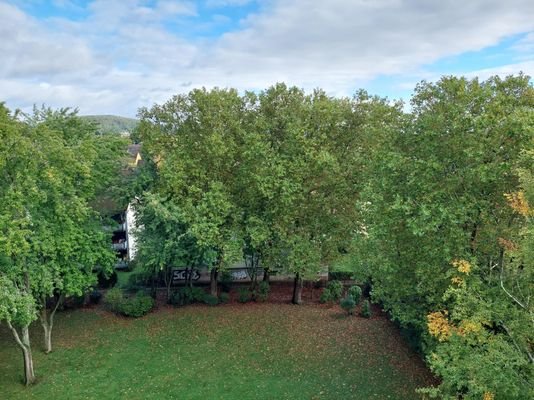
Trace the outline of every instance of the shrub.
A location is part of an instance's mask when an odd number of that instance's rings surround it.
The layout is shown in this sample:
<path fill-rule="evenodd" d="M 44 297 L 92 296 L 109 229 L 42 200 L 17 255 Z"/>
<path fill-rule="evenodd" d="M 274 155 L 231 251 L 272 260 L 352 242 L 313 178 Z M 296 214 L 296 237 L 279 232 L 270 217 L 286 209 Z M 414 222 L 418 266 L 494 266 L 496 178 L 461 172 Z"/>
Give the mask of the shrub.
<path fill-rule="evenodd" d="M 106 294 L 104 299 L 105 303 L 111 311 L 119 313 L 121 309 L 122 304 L 125 300 L 124 295 L 121 289 L 117 288 L 113 288 L 108 290 Z"/>
<path fill-rule="evenodd" d="M 256 292 L 256 299 L 263 302 L 263 301 L 267 301 L 270 290 L 270 286 L 268 282 L 262 281 L 261 283 L 260 281 L 258 288 Z"/>
<path fill-rule="evenodd" d="M 352 286 L 348 289 L 348 296 L 352 297 L 354 300 L 357 305 L 360 301 L 362 293 L 362 291 L 360 287 L 356 285 Z"/>
<path fill-rule="evenodd" d="M 151 297 L 143 293 L 140 293 L 132 297 L 127 298 L 122 302 L 120 313 L 126 316 L 133 317 L 137 318 L 145 315 L 153 308 L 154 304 L 154 299 Z"/>
<path fill-rule="evenodd" d="M 337 301 L 341 298 L 343 290 L 343 284 L 339 281 L 331 281 L 327 283 L 327 284 L 321 295 L 320 300 L 321 303 L 325 303 L 331 301 Z"/>
<path fill-rule="evenodd" d="M 220 286 L 222 291 L 228 293 L 230 292 L 232 284 L 232 277 L 230 272 L 228 271 L 223 271 L 221 274 Z"/>
<path fill-rule="evenodd" d="M 366 318 L 370 318 L 371 316 L 371 309 L 370 304 L 368 300 L 364 300 L 361 310 L 361 316 Z"/>
<path fill-rule="evenodd" d="M 223 292 L 222 291 L 219 295 L 219 302 L 223 304 L 226 303 L 228 303 L 230 299 L 230 297 L 229 293 Z"/>
<path fill-rule="evenodd" d="M 325 288 L 321 294 L 320 299 L 319 298 L 320 303 L 325 303 L 329 301 L 330 301 L 330 292 L 327 290 Z"/>
<path fill-rule="evenodd" d="M 332 300 L 335 301 L 339 300 L 341 298 L 343 291 L 343 286 L 341 282 L 337 280 L 333 280 L 333 281 L 328 282 L 326 288 L 330 290 Z"/>
<path fill-rule="evenodd" d="M 58 308 L 61 310 L 74 309 L 76 309 L 84 306 L 85 300 L 85 296 L 83 295 L 73 295 L 75 296 L 70 296 L 66 297 L 64 301 L 62 302 Z"/>
<path fill-rule="evenodd" d="M 190 304 L 186 302 L 186 298 L 183 289 L 179 289 L 173 293 L 172 294 L 168 302 L 173 305 L 176 306 L 181 306 Z"/>
<path fill-rule="evenodd" d="M 176 306 L 183 306 L 191 304 L 197 302 L 203 302 L 205 298 L 206 293 L 202 288 L 196 287 L 183 287 L 177 291 L 172 294 L 169 303 Z"/>
<path fill-rule="evenodd" d="M 349 295 L 342 300 L 341 299 L 340 306 L 350 315 L 352 315 L 356 306 L 356 303 L 352 296 Z"/>
<path fill-rule="evenodd" d="M 98 304 L 100 301 L 102 297 L 102 293 L 98 290 L 94 289 L 96 290 L 91 291 L 90 295 L 89 293 L 90 302 L 93 304 Z"/>
<path fill-rule="evenodd" d="M 111 310 L 116 313 L 131 317 L 140 317 L 147 314 L 154 306 L 154 300 L 143 292 L 141 291 L 134 296 L 130 297 L 125 297 L 121 289 L 117 288 L 113 288 L 108 291 L 105 297 L 105 302 Z"/>
<path fill-rule="evenodd" d="M 238 293 L 239 293 L 238 300 L 239 302 L 244 303 L 245 303 L 251 300 L 252 295 L 251 291 L 247 288 L 239 288 Z"/>
<path fill-rule="evenodd" d="M 204 289 L 203 289 L 199 287 L 191 287 L 193 288 L 189 288 L 193 302 L 202 302 L 204 299 L 206 293 L 205 293 Z"/>
<path fill-rule="evenodd" d="M 211 294 L 205 294 L 203 300 L 207 305 L 214 306 L 218 304 L 219 302 L 219 301 L 218 297 Z"/>
<path fill-rule="evenodd" d="M 127 283 L 123 285 L 123 289 L 130 291 L 136 291 L 140 289 L 144 288 L 150 285 L 151 273 L 142 271 L 142 272 L 131 273 L 128 277 Z"/>
<path fill-rule="evenodd" d="M 109 276 L 106 276 L 101 270 L 98 274 L 98 287 L 103 288 L 110 288 L 114 287 L 117 282 L 118 278 L 117 274 L 114 270 Z"/>

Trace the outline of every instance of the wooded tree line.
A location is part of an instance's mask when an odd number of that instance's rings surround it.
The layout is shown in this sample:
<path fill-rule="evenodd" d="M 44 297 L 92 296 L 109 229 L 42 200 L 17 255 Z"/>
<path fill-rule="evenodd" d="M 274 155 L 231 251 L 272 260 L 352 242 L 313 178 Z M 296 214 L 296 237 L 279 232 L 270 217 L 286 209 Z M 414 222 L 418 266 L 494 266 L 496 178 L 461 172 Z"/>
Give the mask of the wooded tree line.
<path fill-rule="evenodd" d="M 372 283 L 372 299 L 383 306 L 425 355 L 430 366 L 442 380 L 440 387 L 422 390 L 429 395 L 447 398 L 528 398 L 532 396 L 533 297 L 533 198 L 534 91 L 528 77 L 522 75 L 503 79 L 497 77 L 482 81 L 447 76 L 436 83 L 419 83 L 408 107 L 360 92 L 351 98 L 334 98 L 319 90 L 310 93 L 280 84 L 261 92 L 239 95 L 234 89 L 195 90 L 140 112 L 139 132 L 150 176 L 139 196 L 138 208 L 145 227 L 161 223 L 161 229 L 145 231 L 146 246 L 141 245 L 140 260 L 164 271 L 167 265 L 193 265 L 188 247 L 193 245 L 196 262 L 210 266 L 213 278 L 238 259 L 258 260 L 263 267 L 295 274 L 294 302 L 299 304 L 302 279 L 314 279 L 319 269 L 339 263 L 350 266 L 358 279 Z"/>
<path fill-rule="evenodd" d="M 294 303 L 301 303 L 302 280 L 315 279 L 319 270 L 341 264 L 350 266 L 355 277 L 372 285 L 371 295 L 410 336 L 442 381 L 439 387 L 422 390 L 430 396 L 446 398 L 524 399 L 532 397 L 534 315 L 532 307 L 534 252 L 533 206 L 534 202 L 534 90 L 527 76 L 483 80 L 446 77 L 435 83 L 420 82 L 408 106 L 359 91 L 351 98 L 334 98 L 319 89 L 310 94 L 281 83 L 261 92 L 240 94 L 232 89 L 194 90 L 139 112 L 141 119 L 136 136 L 142 141 L 144 163 L 129 188 L 141 223 L 139 261 L 146 269 L 170 278 L 170 267 L 208 266 L 212 274 L 212 291 L 216 291 L 217 275 L 244 257 L 249 265 L 295 274 Z M 45 333 L 51 330 L 56 302 L 64 295 L 81 293 L 94 282 L 94 266 L 108 270 L 112 259 L 100 219 L 89 204 L 104 188 L 112 186 L 119 166 L 120 140 L 94 134 L 94 127 L 66 111 L 44 110 L 24 119 L 0 107 L 0 320 L 6 320 L 25 356 L 27 383 L 33 380 L 28 325 L 40 315 Z"/>

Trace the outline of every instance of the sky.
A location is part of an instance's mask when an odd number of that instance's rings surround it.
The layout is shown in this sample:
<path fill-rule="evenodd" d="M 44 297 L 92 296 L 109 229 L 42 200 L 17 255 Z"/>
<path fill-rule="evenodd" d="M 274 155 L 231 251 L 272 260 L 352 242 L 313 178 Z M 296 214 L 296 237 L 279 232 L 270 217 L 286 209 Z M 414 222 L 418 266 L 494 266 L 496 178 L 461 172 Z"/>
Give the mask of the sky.
<path fill-rule="evenodd" d="M 280 81 L 309 90 L 320 87 L 333 96 L 351 96 L 361 87 L 372 94 L 408 101 L 416 84 L 422 80 L 435 81 L 444 75 L 460 75 L 485 79 L 493 75 L 505 76 L 521 72 L 534 77 L 534 0 L 200 0 L 196 1 L 146 0 L 19 0 L 0 0 L 0 98 L 9 108 L 30 111 L 33 106 L 66 107 L 78 108 L 80 114 L 113 114 L 135 118 L 139 108 L 163 103 L 175 94 L 188 92 L 194 88 L 231 87 L 241 90 L 261 91 Z"/>

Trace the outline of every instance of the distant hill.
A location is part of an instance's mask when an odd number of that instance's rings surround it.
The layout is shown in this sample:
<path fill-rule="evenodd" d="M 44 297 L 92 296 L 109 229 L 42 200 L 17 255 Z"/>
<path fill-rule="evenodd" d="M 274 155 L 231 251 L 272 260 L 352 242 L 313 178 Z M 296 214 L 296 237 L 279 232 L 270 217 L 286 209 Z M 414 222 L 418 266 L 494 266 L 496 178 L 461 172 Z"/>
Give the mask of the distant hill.
<path fill-rule="evenodd" d="M 101 133 L 122 133 L 126 131 L 131 133 L 137 125 L 139 121 L 136 119 L 117 116 L 111 115 L 88 115 L 80 117 L 92 121 L 98 124 L 100 128 Z"/>

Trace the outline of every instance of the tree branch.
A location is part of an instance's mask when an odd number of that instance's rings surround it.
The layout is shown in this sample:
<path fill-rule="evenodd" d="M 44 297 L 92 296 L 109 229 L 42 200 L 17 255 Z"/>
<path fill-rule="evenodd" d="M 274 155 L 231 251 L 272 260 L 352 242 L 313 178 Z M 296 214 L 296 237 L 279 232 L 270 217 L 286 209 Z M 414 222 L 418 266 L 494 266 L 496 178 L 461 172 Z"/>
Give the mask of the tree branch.
<path fill-rule="evenodd" d="M 7 322 L 8 326 L 12 332 L 18 345 L 22 348 L 25 349 L 25 347 L 21 340 L 19 335 L 15 328 L 14 328 L 9 320 L 5 321 Z"/>

